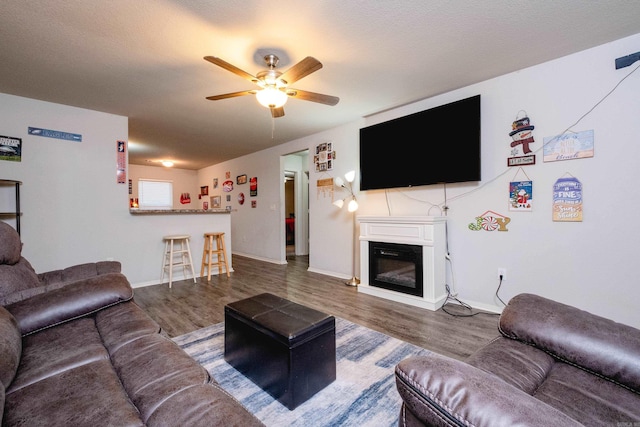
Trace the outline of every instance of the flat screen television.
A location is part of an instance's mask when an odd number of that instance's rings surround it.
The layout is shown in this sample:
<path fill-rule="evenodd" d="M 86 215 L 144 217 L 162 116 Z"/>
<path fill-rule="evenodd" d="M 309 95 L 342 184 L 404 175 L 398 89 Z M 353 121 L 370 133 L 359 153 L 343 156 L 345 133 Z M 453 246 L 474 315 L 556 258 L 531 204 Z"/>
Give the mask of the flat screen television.
<path fill-rule="evenodd" d="M 481 126 L 480 95 L 471 97 L 360 129 L 360 190 L 369 190 L 408 187 L 444 183 L 481 181 Z"/>

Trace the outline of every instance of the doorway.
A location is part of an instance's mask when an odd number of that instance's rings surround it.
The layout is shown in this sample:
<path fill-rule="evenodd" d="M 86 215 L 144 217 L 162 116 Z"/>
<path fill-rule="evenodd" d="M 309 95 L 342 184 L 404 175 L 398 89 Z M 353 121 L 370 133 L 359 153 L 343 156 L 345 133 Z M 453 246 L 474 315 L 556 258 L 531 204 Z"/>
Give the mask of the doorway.
<path fill-rule="evenodd" d="M 309 255 L 309 215 L 308 211 L 309 201 L 309 179 L 308 162 L 309 150 L 304 150 L 299 152 L 293 153 L 283 156 L 284 164 L 283 174 L 284 192 L 284 207 L 283 211 L 284 229 L 284 242 L 283 253 L 285 258 L 293 256 Z"/>

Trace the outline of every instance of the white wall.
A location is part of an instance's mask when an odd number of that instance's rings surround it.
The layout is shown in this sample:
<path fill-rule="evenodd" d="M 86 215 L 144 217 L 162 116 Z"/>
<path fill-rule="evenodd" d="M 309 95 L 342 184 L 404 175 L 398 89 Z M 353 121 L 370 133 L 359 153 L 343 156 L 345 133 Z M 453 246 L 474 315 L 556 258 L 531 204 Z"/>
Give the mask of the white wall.
<path fill-rule="evenodd" d="M 317 179 L 340 176 L 352 169 L 358 169 L 358 131 L 359 127 L 477 94 L 482 94 L 483 181 L 479 184 L 459 184 L 447 186 L 449 243 L 455 275 L 448 272 L 448 282 L 454 277 L 459 298 L 475 306 L 498 309 L 496 269 L 503 266 L 508 272 L 500 294 L 505 301 L 519 292 L 537 293 L 640 328 L 640 315 L 635 303 L 640 295 L 635 267 L 640 224 L 634 218 L 640 207 L 636 193 L 640 177 L 635 144 L 640 134 L 640 71 L 633 74 L 573 129 L 595 131 L 595 158 L 544 164 L 539 151 L 536 165 L 523 168 L 534 183 L 534 212 L 527 213 L 507 211 L 507 187 L 517 170 L 504 167 L 509 153 L 509 129 L 518 112 L 525 109 L 535 127 L 533 149 L 540 149 L 544 137 L 559 134 L 585 114 L 639 64 L 615 71 L 614 59 L 639 50 L 640 34 L 618 41 L 422 101 L 198 171 L 198 185 L 210 185 L 215 176 L 221 184 L 228 170 L 233 181 L 241 174 L 258 177 L 257 208 L 251 208 L 248 184 L 240 186 L 247 197 L 244 206 L 237 203 L 238 186 L 232 194 L 231 232 L 233 252 L 284 264 L 284 237 L 283 156 L 331 141 L 337 154 L 334 171 L 318 174 L 310 167 L 309 223 L 310 245 L 310 270 L 350 278 L 352 265 L 352 217 L 316 191 Z M 123 261 L 123 269 L 133 283 L 149 281 L 158 276 L 163 234 L 191 228 L 186 221 L 163 220 L 153 226 L 129 215 L 127 185 L 115 184 L 115 140 L 127 138 L 127 118 L 6 95 L 0 95 L 0 134 L 23 138 L 23 162 L 0 162 L 0 178 L 22 180 L 23 228 L 24 253 L 38 271 L 112 257 Z M 442 185 L 409 189 L 359 193 L 360 215 L 431 215 L 444 200 Z M 552 183 L 568 172 L 584 184 L 584 222 L 558 223 L 551 221 Z M 472 232 L 466 226 L 488 209 L 512 217 L 507 232 Z M 28 125 L 83 134 L 82 144 L 26 135 Z"/>
<path fill-rule="evenodd" d="M 233 239 L 235 248 L 248 255 L 278 262 L 282 238 L 279 190 L 281 173 L 280 156 L 306 148 L 313 151 L 320 142 L 332 142 L 337 153 L 334 171 L 318 174 L 310 167 L 310 270 L 345 277 L 351 277 L 352 260 L 351 215 L 331 205 L 331 200 L 318 195 L 315 186 L 318 179 L 341 176 L 349 170 L 358 168 L 358 132 L 361 127 L 440 105 L 477 94 L 482 95 L 482 183 L 447 185 L 449 247 L 452 259 L 447 272 L 447 281 L 458 293 L 461 300 L 479 308 L 499 310 L 501 305 L 495 295 L 498 286 L 497 268 L 507 268 L 507 277 L 500 290 L 500 297 L 505 301 L 521 292 L 536 293 L 639 328 L 640 322 L 636 301 L 640 295 L 635 267 L 640 224 L 635 219 L 640 203 L 635 196 L 640 176 L 636 153 L 636 142 L 640 133 L 640 70 L 630 76 L 616 90 L 571 129 L 578 131 L 594 129 L 595 135 L 595 158 L 549 163 L 543 162 L 541 150 L 537 152 L 537 164 L 522 168 L 533 182 L 534 212 L 509 212 L 508 207 L 508 185 L 516 176 L 517 168 L 506 168 L 506 159 L 510 156 L 509 131 L 520 110 L 526 110 L 535 128 L 533 150 L 540 150 L 544 137 L 557 135 L 580 119 L 638 65 L 615 71 L 614 59 L 639 50 L 640 34 L 635 36 L 398 108 L 342 127 L 310 136 L 203 170 L 207 177 L 227 170 L 258 175 L 260 179 L 259 210 L 240 209 L 233 216 Z M 438 215 L 446 197 L 442 185 L 364 192 L 358 195 L 360 206 L 359 215 Z M 567 173 L 579 178 L 584 187 L 584 220 L 579 223 L 552 222 L 551 212 L 553 183 Z M 507 232 L 470 231 L 467 225 L 489 209 L 512 218 Z M 416 155 L 425 147 L 417 146 L 406 155 Z M 460 128 L 452 128 L 452 138 Z"/>
<path fill-rule="evenodd" d="M 220 184 L 228 171 L 234 183 L 234 189 L 231 193 L 232 219 L 232 237 L 234 253 L 276 263 L 285 264 L 284 197 L 283 176 L 285 168 L 291 168 L 291 164 L 285 165 L 287 155 L 307 149 L 313 154 L 317 145 L 326 142 L 332 142 L 338 160 L 333 171 L 317 173 L 311 164 L 313 156 L 308 156 L 306 168 L 310 171 L 309 184 L 309 242 L 310 270 L 339 277 L 350 278 L 352 274 L 352 216 L 345 210 L 340 210 L 333 206 L 331 197 L 325 197 L 317 191 L 317 180 L 342 175 L 350 170 L 357 169 L 358 148 L 357 137 L 362 121 L 334 129 L 199 170 L 200 186 L 218 177 Z M 235 176 L 246 173 L 249 177 L 258 176 L 257 208 L 253 209 L 246 201 L 241 207 L 236 200 L 240 191 L 248 195 L 248 185 L 236 186 Z M 336 189 L 335 199 L 344 197 L 340 190 Z M 226 197 L 220 188 L 219 193 Z"/>
<path fill-rule="evenodd" d="M 129 213 L 128 185 L 116 183 L 116 141 L 128 139 L 128 121 L 125 117 L 8 95 L 0 93 L 0 135 L 22 138 L 22 162 L 0 161 L 0 178 L 22 181 L 21 194 L 23 256 L 29 260 L 38 273 L 77 264 L 112 258 L 122 262 L 123 272 L 134 285 L 159 283 L 163 248 L 162 236 L 166 234 L 191 234 L 193 255 L 197 274 L 202 253 L 203 241 L 202 235 L 205 231 L 218 230 L 230 233 L 229 214 L 133 216 Z M 29 126 L 81 134 L 83 142 L 73 142 L 30 135 L 26 132 Z M 227 250 L 232 251 L 231 240 L 227 239 Z"/>

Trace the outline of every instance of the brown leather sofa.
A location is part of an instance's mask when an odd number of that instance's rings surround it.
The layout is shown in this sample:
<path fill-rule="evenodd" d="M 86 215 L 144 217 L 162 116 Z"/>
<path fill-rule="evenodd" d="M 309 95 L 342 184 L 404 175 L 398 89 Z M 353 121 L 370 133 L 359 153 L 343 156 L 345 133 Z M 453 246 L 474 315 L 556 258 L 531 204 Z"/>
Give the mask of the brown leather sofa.
<path fill-rule="evenodd" d="M 19 237 L 11 227 L 0 221 L 0 298 L 9 302 L 0 306 L 0 425 L 6 426 L 263 426 L 261 422 L 221 388 L 207 372 L 172 341 L 161 334 L 159 326 L 133 302 L 133 291 L 124 275 L 113 271 L 119 264 L 89 264 L 38 276 L 20 255 L 21 245 Z"/>
<path fill-rule="evenodd" d="M 589 313 L 536 295 L 520 294 L 511 300 L 500 317 L 499 328 L 501 335 L 463 362 L 435 354 L 403 360 L 396 367 L 396 386 L 403 400 L 399 422 L 400 426 L 622 426 L 640 425 L 640 330 Z"/>

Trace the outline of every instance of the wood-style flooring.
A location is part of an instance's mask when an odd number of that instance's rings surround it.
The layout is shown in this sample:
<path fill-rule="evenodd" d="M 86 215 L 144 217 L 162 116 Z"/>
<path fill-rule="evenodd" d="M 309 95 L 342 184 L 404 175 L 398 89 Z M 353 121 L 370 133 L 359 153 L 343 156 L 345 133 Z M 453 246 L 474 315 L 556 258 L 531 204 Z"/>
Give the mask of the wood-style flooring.
<path fill-rule="evenodd" d="M 360 293 L 355 287 L 345 286 L 345 280 L 308 271 L 308 257 L 288 257 L 288 265 L 279 265 L 233 255 L 233 271 L 229 279 L 224 275 L 212 276 L 211 281 L 199 277 L 195 285 L 192 280 L 174 281 L 171 289 L 166 284 L 135 288 L 134 300 L 155 320 L 159 323 L 166 335 L 174 337 L 224 320 L 224 306 L 228 303 L 261 293 L 268 292 L 290 300 L 342 318 L 441 354 L 458 359 L 464 359 L 499 334 L 497 327 L 498 316 L 493 314 L 480 314 L 468 317 L 456 317 L 446 313 L 441 309 L 435 312 Z M 446 304 L 447 311 L 465 316 L 470 312 L 460 305 Z"/>

